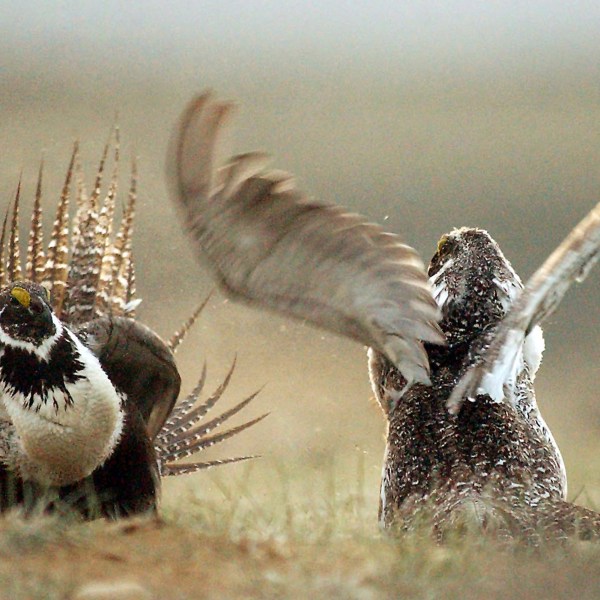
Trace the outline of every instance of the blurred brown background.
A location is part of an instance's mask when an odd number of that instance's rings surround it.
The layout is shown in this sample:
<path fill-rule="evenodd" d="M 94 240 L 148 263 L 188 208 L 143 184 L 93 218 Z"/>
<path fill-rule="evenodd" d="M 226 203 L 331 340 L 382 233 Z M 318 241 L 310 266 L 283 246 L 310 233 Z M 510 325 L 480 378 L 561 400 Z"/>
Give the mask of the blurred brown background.
<path fill-rule="evenodd" d="M 264 149 L 275 155 L 277 167 L 296 173 L 307 193 L 325 201 L 341 203 L 400 233 L 428 259 L 440 235 L 456 225 L 487 227 L 525 279 L 600 197 L 600 5 L 590 2 L 423 3 L 419 2 L 324 3 L 318 8 L 305 3 L 284 0 L 260 2 L 4 2 L 0 8 L 0 194 L 3 206 L 11 200 L 22 169 L 26 196 L 30 202 L 41 152 L 46 161 L 45 197 L 54 207 L 74 139 L 80 139 L 89 181 L 117 111 L 125 157 L 140 156 L 140 198 L 136 237 L 139 293 L 144 299 L 139 317 L 167 337 L 213 285 L 204 270 L 194 262 L 164 189 L 163 158 L 173 122 L 191 95 L 208 87 L 240 103 L 233 151 Z M 218 384 L 236 352 L 239 366 L 226 401 L 231 402 L 267 384 L 248 413 L 272 412 L 268 419 L 236 440 L 211 450 L 211 457 L 247 452 L 265 455 L 248 473 L 243 466 L 225 467 L 218 477 L 245 477 L 259 500 L 273 491 L 274 464 L 284 464 L 300 495 L 311 493 L 335 473 L 337 491 L 355 487 L 364 469 L 365 488 L 375 511 L 384 430 L 382 417 L 370 398 L 364 348 L 296 323 L 229 303 L 214 295 L 197 329 L 178 354 L 188 390 L 206 358 L 212 386 Z M 547 354 L 538 379 L 538 400 L 566 457 L 572 496 L 586 488 L 579 501 L 600 505 L 599 300 L 599 268 L 583 285 L 572 291 L 546 327 Z M 206 493 L 221 494 L 211 474 L 188 477 L 185 484 Z"/>

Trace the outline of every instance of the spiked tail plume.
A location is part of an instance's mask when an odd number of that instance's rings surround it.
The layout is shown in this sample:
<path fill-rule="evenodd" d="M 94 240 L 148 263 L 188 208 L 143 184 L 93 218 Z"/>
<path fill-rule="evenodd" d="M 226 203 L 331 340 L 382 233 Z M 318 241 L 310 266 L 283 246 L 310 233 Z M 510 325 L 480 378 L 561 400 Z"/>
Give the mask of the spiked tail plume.
<path fill-rule="evenodd" d="M 2 232 L 0 238 L 0 286 L 3 287 L 8 283 L 8 277 L 7 275 L 5 245 L 8 217 L 9 213 L 7 209 L 3 223 Z"/>
<path fill-rule="evenodd" d="M 9 242 L 8 259 L 8 276 L 11 281 L 21 280 L 23 278 L 20 260 L 19 233 L 18 229 L 19 213 L 19 205 L 21 189 L 21 178 L 20 176 L 14 201 Z"/>
<path fill-rule="evenodd" d="M 67 261 L 68 255 L 69 219 L 69 197 L 75 159 L 78 151 L 78 144 L 76 141 L 65 179 L 48 248 L 44 279 L 48 281 L 56 315 L 61 317 L 66 290 L 66 286 L 69 270 L 69 266 Z"/>
<path fill-rule="evenodd" d="M 31 223 L 28 244 L 26 271 L 26 277 L 30 280 L 36 282 L 41 282 L 44 276 L 45 256 L 43 241 L 42 218 L 42 207 L 41 205 L 42 191 L 43 169 L 44 163 L 42 158 L 39 170 L 34 203 L 31 219 Z"/>

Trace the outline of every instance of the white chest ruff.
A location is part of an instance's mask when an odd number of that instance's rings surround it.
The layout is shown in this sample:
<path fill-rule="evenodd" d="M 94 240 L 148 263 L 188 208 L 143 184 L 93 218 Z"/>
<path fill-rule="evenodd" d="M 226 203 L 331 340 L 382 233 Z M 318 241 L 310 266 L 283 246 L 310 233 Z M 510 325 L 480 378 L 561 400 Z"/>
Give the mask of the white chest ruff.
<path fill-rule="evenodd" d="M 86 477 L 110 455 L 120 437 L 123 423 L 121 400 L 97 359 L 72 333 L 64 329 L 77 350 L 84 367 L 78 372 L 79 380 L 65 385 L 66 391 L 54 389 L 44 403 L 43 398 L 26 398 L 20 393 L 15 393 L 4 386 L 0 391 L 6 413 L 13 425 L 18 436 L 18 446 L 5 460 L 20 472 L 23 478 L 35 480 L 45 485 L 65 485 Z"/>

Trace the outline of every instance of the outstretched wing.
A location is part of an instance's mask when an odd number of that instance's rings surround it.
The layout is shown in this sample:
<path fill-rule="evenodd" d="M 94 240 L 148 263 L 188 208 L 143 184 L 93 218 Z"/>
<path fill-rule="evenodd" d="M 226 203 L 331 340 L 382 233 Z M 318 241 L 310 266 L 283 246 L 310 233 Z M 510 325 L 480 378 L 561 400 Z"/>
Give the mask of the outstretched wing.
<path fill-rule="evenodd" d="M 447 405 L 450 412 L 456 414 L 459 410 L 464 398 L 476 395 L 485 377 L 492 372 L 497 365 L 511 365 L 515 358 L 525 338 L 533 328 L 553 312 L 572 283 L 582 281 L 600 257 L 600 202 L 586 216 L 571 232 L 529 280 L 523 291 L 516 300 L 499 327 L 493 340 L 480 363 L 470 369 L 459 382 L 449 399 Z"/>
<path fill-rule="evenodd" d="M 169 177 L 173 196 L 200 257 L 210 268 L 226 294 L 232 298 L 298 318 L 372 346 L 386 355 L 402 372 L 408 381 L 428 382 L 428 360 L 421 342 L 445 343 L 437 324 L 439 313 L 431 294 L 424 267 L 416 252 L 397 237 L 339 207 L 310 201 L 295 187 L 290 175 L 267 169 L 267 159 L 263 154 L 253 153 L 236 156 L 217 172 L 214 165 L 218 138 L 232 111 L 232 105 L 213 101 L 209 93 L 192 101 L 183 114 L 169 154 Z"/>

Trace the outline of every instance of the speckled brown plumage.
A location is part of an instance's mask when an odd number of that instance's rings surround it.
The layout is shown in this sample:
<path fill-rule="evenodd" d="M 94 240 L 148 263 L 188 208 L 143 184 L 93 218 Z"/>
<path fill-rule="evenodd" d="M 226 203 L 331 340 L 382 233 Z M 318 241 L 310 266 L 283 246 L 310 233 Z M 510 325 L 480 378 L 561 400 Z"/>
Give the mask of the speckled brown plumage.
<path fill-rule="evenodd" d="M 600 205 L 596 206 L 532 277 L 525 288 L 495 242 L 485 231 L 465 228 L 444 235 L 426 273 L 414 250 L 398 239 L 337 206 L 317 203 L 297 190 L 289 174 L 267 169 L 265 155 L 254 152 L 237 155 L 219 169 L 216 161 L 219 136 L 232 111 L 231 103 L 215 101 L 209 92 L 192 100 L 182 114 L 171 145 L 168 174 L 174 202 L 184 217 L 184 226 L 199 260 L 208 266 L 225 294 L 233 299 L 296 317 L 369 345 L 369 369 L 375 394 L 388 420 L 388 440 L 382 479 L 380 516 L 383 527 L 410 528 L 427 513 L 438 535 L 472 515 L 477 527 L 531 539 L 571 535 L 579 522 L 582 536 L 599 536 L 600 522 L 596 513 L 566 503 L 566 474 L 560 452 L 537 406 L 533 384 L 544 347 L 540 324 L 554 309 L 572 282 L 581 280 L 600 256 Z"/>
<path fill-rule="evenodd" d="M 429 519 L 438 536 L 469 522 L 488 531 L 533 542 L 546 538 L 565 537 L 577 532 L 584 537 L 600 537 L 600 515 L 566 502 L 566 476 L 560 452 L 538 410 L 532 383 L 539 361 L 528 365 L 529 356 L 520 359 L 513 376 L 507 376 L 502 383 L 503 398 L 494 400 L 488 393 L 480 393 L 464 402 L 456 415 L 450 413 L 445 404 L 465 372 L 478 363 L 505 316 L 522 284 L 494 241 L 482 230 L 462 228 L 444 236 L 429 266 L 430 280 L 442 310 L 441 326 L 448 340 L 447 347 L 427 346 L 432 386 L 415 385 L 403 394 L 398 393 L 405 385 L 403 377 L 385 357 L 374 351 L 370 352 L 370 373 L 375 392 L 389 421 L 381 487 L 380 520 L 384 528 L 410 529 L 422 518 Z"/>

